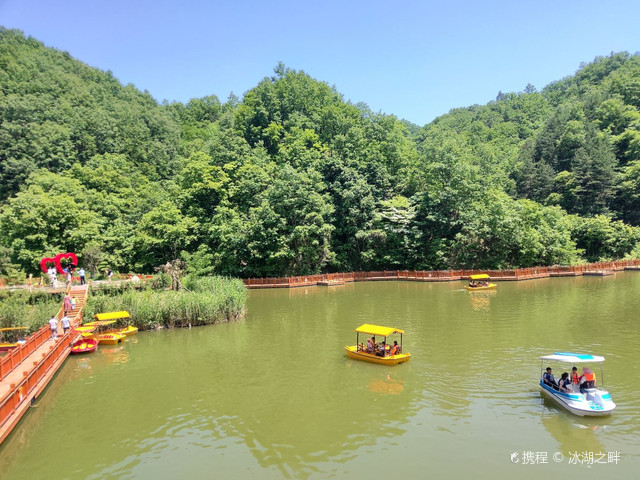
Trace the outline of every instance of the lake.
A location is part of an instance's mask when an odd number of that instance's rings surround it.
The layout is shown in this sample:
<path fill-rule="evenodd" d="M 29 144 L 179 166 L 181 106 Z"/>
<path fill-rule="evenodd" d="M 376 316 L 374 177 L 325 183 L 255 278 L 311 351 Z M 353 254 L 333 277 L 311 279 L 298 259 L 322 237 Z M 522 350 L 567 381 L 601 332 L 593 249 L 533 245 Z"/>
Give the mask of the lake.
<path fill-rule="evenodd" d="M 621 272 L 612 277 L 553 278 L 499 283 L 495 293 L 465 292 L 464 283 L 362 282 L 340 286 L 250 291 L 244 320 L 213 326 L 140 333 L 121 346 L 102 346 L 96 354 L 71 357 L 0 449 L 2 479 L 77 479 L 346 478 L 538 478 L 551 473 L 567 478 L 634 478 L 640 466 L 640 366 L 637 358 L 640 336 L 637 321 L 640 310 L 640 272 Z M 619 407 L 610 417 L 592 418 L 577 417 L 541 398 L 538 385 L 541 363 L 538 357 L 556 351 L 591 353 L 605 356 L 603 383 Z M 365 322 L 405 329 L 404 350 L 413 354 L 410 362 L 390 367 L 348 359 L 343 348 L 356 342 L 354 329 Z M 557 379 L 562 372 L 561 365 L 552 365 Z"/>

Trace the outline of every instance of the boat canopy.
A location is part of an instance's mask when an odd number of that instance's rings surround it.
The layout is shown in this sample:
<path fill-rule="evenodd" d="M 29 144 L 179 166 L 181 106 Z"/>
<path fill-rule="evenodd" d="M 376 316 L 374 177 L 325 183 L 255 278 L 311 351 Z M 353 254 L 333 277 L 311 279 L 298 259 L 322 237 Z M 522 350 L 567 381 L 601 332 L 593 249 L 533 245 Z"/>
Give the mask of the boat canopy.
<path fill-rule="evenodd" d="M 128 312 L 126 311 L 120 311 L 116 312 L 100 313 L 94 315 L 94 318 L 99 321 L 108 320 L 115 320 L 125 318 L 129 318 L 130 316 Z"/>
<path fill-rule="evenodd" d="M 368 324 L 364 324 L 356 329 L 356 332 L 382 336 L 386 337 L 392 334 L 397 333 L 403 334 L 405 331 L 392 327 L 380 326 Z"/>
<path fill-rule="evenodd" d="M 74 332 L 82 333 L 86 333 L 95 331 L 97 328 L 98 327 L 94 325 L 88 326 L 84 325 L 86 326 L 81 326 L 74 328 Z"/>
<path fill-rule="evenodd" d="M 470 274 L 469 279 L 473 280 L 477 280 L 490 279 L 490 276 L 487 274 L 474 274 L 476 275 L 471 275 Z"/>
<path fill-rule="evenodd" d="M 575 364 L 578 363 L 583 363 L 604 362 L 605 358 L 601 356 L 597 356 L 588 354 L 583 354 L 564 352 L 555 352 L 554 354 L 538 357 L 542 360 L 556 361 Z"/>
<path fill-rule="evenodd" d="M 101 321 L 96 321 L 90 322 L 83 324 L 86 326 L 99 326 L 110 325 L 116 323 L 116 320 L 103 320 Z"/>

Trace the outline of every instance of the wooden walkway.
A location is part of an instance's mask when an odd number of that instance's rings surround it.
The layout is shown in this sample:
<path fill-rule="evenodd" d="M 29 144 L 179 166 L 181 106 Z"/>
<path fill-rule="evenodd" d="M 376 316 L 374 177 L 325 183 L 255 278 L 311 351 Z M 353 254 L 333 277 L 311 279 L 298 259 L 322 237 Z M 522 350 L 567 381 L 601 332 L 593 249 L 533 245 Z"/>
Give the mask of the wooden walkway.
<path fill-rule="evenodd" d="M 12 350 L 6 355 L 0 359 L 0 443 L 7 437 L 33 402 L 42 392 L 70 353 L 70 347 L 78 335 L 72 332 L 73 328 L 82 322 L 82 313 L 88 294 L 87 285 L 71 287 L 69 293 L 76 301 L 75 307 L 69 315 L 72 326 L 72 330 L 63 335 L 61 325 L 58 326 L 58 338 L 52 339 L 48 324 L 30 337 L 25 344 Z M 56 316 L 59 322 L 63 315 L 63 307 Z"/>
<path fill-rule="evenodd" d="M 299 276 L 263 278 L 251 278 L 242 280 L 248 289 L 281 288 L 290 288 L 320 285 L 342 285 L 348 282 L 369 281 L 383 281 L 396 280 L 422 282 L 439 282 L 458 281 L 468 279 L 470 275 L 486 273 L 495 281 L 515 281 L 542 278 L 572 276 L 605 276 L 614 275 L 616 271 L 625 270 L 640 270 L 640 260 L 635 259 L 595 263 L 573 266 L 561 266 L 537 267 L 508 270 L 457 270 L 435 271 L 415 271 L 405 270 L 335 273 Z"/>

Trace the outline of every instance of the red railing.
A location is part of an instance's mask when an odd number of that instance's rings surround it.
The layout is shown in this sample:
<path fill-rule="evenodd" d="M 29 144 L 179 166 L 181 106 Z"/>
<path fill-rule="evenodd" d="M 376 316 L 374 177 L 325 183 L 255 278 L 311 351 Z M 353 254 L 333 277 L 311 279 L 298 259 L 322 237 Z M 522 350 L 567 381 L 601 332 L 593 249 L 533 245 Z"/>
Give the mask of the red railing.
<path fill-rule="evenodd" d="M 38 359 L 33 361 L 33 365 L 28 365 L 28 370 L 24 372 L 24 380 L 10 384 L 9 390 L 0 401 L 0 425 L 1 427 L 20 405 L 24 399 L 29 397 L 42 379 L 59 359 L 68 352 L 67 350 L 70 344 L 75 338 L 76 334 L 69 331 L 63 335 L 42 354 L 43 360 Z M 51 337 L 50 327 L 46 325 L 30 336 L 22 346 L 17 347 L 11 351 L 0 360 L 0 382 Z M 89 293 L 88 288 L 84 292 L 82 304 L 76 314 L 73 327 L 82 322 L 82 312 Z M 60 319 L 64 313 L 62 307 L 55 316 Z M 69 286 L 67 292 L 71 291 Z"/>
<path fill-rule="evenodd" d="M 18 407 L 24 399 L 29 397 L 40 381 L 44 377 L 67 348 L 73 339 L 72 334 L 68 331 L 60 340 L 50 347 L 49 351 L 43 354 L 43 361 L 39 362 L 37 366 L 28 372 L 24 372 L 24 379 L 16 384 L 12 384 L 9 392 L 4 398 L 0 399 L 0 425 L 3 425 Z M 47 332 L 47 339 L 51 334 Z M 48 328 L 49 327 L 45 327 L 45 332 Z"/>
<path fill-rule="evenodd" d="M 485 273 L 495 280 L 520 280 L 568 275 L 574 276 L 583 275 L 589 272 L 603 272 L 621 270 L 629 267 L 640 268 L 640 259 L 599 262 L 584 265 L 568 266 L 533 267 L 508 270 L 461 270 L 427 271 L 403 270 L 359 272 L 337 273 L 287 277 L 255 278 L 244 279 L 243 281 L 248 288 L 265 288 L 292 287 L 314 285 L 322 281 L 342 280 L 346 282 L 357 281 L 388 280 L 435 281 L 448 281 L 466 279 L 471 275 Z"/>

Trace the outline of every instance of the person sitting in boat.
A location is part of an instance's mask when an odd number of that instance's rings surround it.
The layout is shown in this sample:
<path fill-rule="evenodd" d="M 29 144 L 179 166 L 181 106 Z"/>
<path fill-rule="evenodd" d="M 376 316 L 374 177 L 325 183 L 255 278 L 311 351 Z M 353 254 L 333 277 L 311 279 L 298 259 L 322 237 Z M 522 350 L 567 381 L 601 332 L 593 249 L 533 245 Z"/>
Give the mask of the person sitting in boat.
<path fill-rule="evenodd" d="M 578 385 L 580 382 L 580 375 L 578 374 L 577 367 L 573 366 L 575 367 L 572 368 L 571 377 L 572 384 Z"/>
<path fill-rule="evenodd" d="M 543 376 L 543 383 L 552 387 L 553 388 L 557 390 L 558 388 L 556 381 L 553 374 L 552 375 L 552 371 L 551 367 L 547 367 L 546 372 Z"/>
<path fill-rule="evenodd" d="M 584 390 L 590 388 L 595 388 L 596 378 L 595 374 L 587 367 L 583 368 L 583 373 L 581 377 L 580 384 L 580 389 L 581 393 L 584 393 Z"/>
<path fill-rule="evenodd" d="M 390 351 L 390 355 L 392 356 L 398 354 L 399 352 L 399 347 L 396 340 L 394 343 Z"/>
<path fill-rule="evenodd" d="M 374 353 L 376 346 L 375 337 L 370 337 L 372 338 L 367 339 L 367 347 L 366 351 L 369 353 Z"/>
<path fill-rule="evenodd" d="M 380 343 L 379 348 L 376 354 L 377 356 L 381 356 L 382 357 L 386 356 L 386 342 L 384 341 Z"/>
<path fill-rule="evenodd" d="M 570 392 L 571 382 L 571 380 L 568 372 L 564 372 L 561 377 L 561 378 L 558 382 L 558 389 L 563 392 L 567 393 Z"/>
<path fill-rule="evenodd" d="M 471 280 L 469 280 L 469 287 L 474 288 L 477 286 L 475 281 Z"/>

